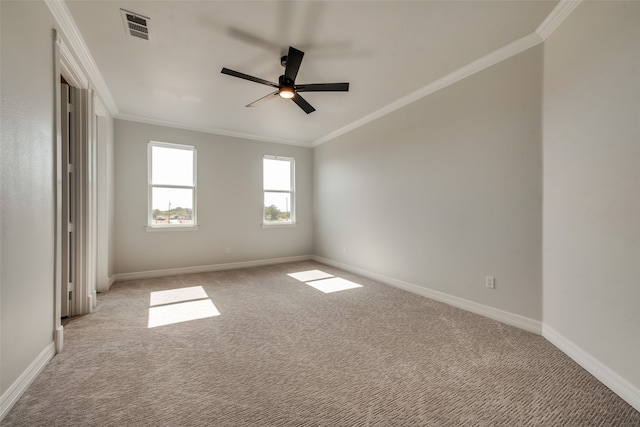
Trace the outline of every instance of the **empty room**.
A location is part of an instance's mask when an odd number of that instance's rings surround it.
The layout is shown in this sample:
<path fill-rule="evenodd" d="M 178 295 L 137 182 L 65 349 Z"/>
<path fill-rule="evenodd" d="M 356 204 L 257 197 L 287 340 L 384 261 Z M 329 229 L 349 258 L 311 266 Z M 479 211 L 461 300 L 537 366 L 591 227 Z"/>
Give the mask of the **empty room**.
<path fill-rule="evenodd" d="M 0 0 L 0 426 L 640 426 L 640 9 L 640 1 L 532 0 L 510 1 L 328 1 L 211 1 Z"/>

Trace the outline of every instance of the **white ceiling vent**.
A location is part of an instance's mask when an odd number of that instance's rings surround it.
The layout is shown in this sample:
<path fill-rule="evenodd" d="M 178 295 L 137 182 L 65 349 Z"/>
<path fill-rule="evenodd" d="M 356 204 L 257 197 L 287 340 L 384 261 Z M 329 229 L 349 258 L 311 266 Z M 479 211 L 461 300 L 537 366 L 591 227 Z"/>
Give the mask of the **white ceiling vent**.
<path fill-rule="evenodd" d="M 149 25 L 150 18 L 122 9 L 121 8 L 121 13 L 126 32 L 130 35 L 139 38 L 146 40 L 150 40 Z"/>

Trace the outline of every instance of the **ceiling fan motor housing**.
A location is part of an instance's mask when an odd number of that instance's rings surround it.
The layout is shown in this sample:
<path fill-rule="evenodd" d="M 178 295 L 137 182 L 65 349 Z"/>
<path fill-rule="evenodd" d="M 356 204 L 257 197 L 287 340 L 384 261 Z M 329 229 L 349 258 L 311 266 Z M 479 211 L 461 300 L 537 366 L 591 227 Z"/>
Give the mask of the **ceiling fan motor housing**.
<path fill-rule="evenodd" d="M 286 86 L 293 88 L 294 86 L 294 81 L 284 75 L 281 75 L 279 78 L 279 87 Z"/>

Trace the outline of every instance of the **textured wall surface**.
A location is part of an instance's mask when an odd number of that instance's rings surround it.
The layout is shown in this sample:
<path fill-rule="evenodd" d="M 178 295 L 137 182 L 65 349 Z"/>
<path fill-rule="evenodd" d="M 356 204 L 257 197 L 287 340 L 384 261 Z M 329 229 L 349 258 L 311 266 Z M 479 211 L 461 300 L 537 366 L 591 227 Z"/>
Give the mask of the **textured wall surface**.
<path fill-rule="evenodd" d="M 640 389 L 640 310 L 640 190 L 640 84 L 640 2 L 582 2 L 545 44 L 544 144 L 544 322 L 590 355 Z"/>
<path fill-rule="evenodd" d="M 316 148 L 314 155 L 315 254 L 376 273 L 541 321 L 541 212 L 542 192 L 541 133 L 542 47 L 538 46 L 487 69 L 377 120 Z M 496 276 L 496 289 L 485 289 L 485 276 Z"/>
<path fill-rule="evenodd" d="M 0 393 L 4 393 L 53 339 L 54 319 L 54 146 L 53 29 L 55 25 L 47 7 L 41 2 L 4 2 L 0 3 L 1 11 L 1 119 L 0 184 L 0 285 L 1 289 L 0 380 Z M 25 31 L 25 22 L 30 22 L 29 31 Z"/>

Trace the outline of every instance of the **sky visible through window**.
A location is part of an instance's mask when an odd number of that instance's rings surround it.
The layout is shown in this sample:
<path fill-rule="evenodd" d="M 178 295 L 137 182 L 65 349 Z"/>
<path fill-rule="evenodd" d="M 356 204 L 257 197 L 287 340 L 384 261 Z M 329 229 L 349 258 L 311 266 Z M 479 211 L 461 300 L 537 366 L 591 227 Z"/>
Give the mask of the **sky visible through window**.
<path fill-rule="evenodd" d="M 152 183 L 155 185 L 180 185 L 193 186 L 193 151 L 188 150 L 154 146 L 152 149 Z M 169 203 L 171 203 L 171 209 L 179 207 L 192 209 L 193 198 L 191 189 L 184 189 L 162 188 L 154 187 L 152 197 L 152 209 L 158 209 L 164 211 L 169 210 Z"/>
<path fill-rule="evenodd" d="M 153 204 L 152 209 L 157 209 L 163 211 L 173 210 L 177 208 L 184 208 L 191 209 L 193 208 L 192 203 L 193 198 L 192 195 L 192 190 L 182 189 L 154 188 L 152 196 Z"/>
<path fill-rule="evenodd" d="M 278 190 L 289 191 L 291 190 L 290 169 L 291 169 L 289 161 L 276 160 L 270 159 L 264 159 L 264 190 Z"/>

